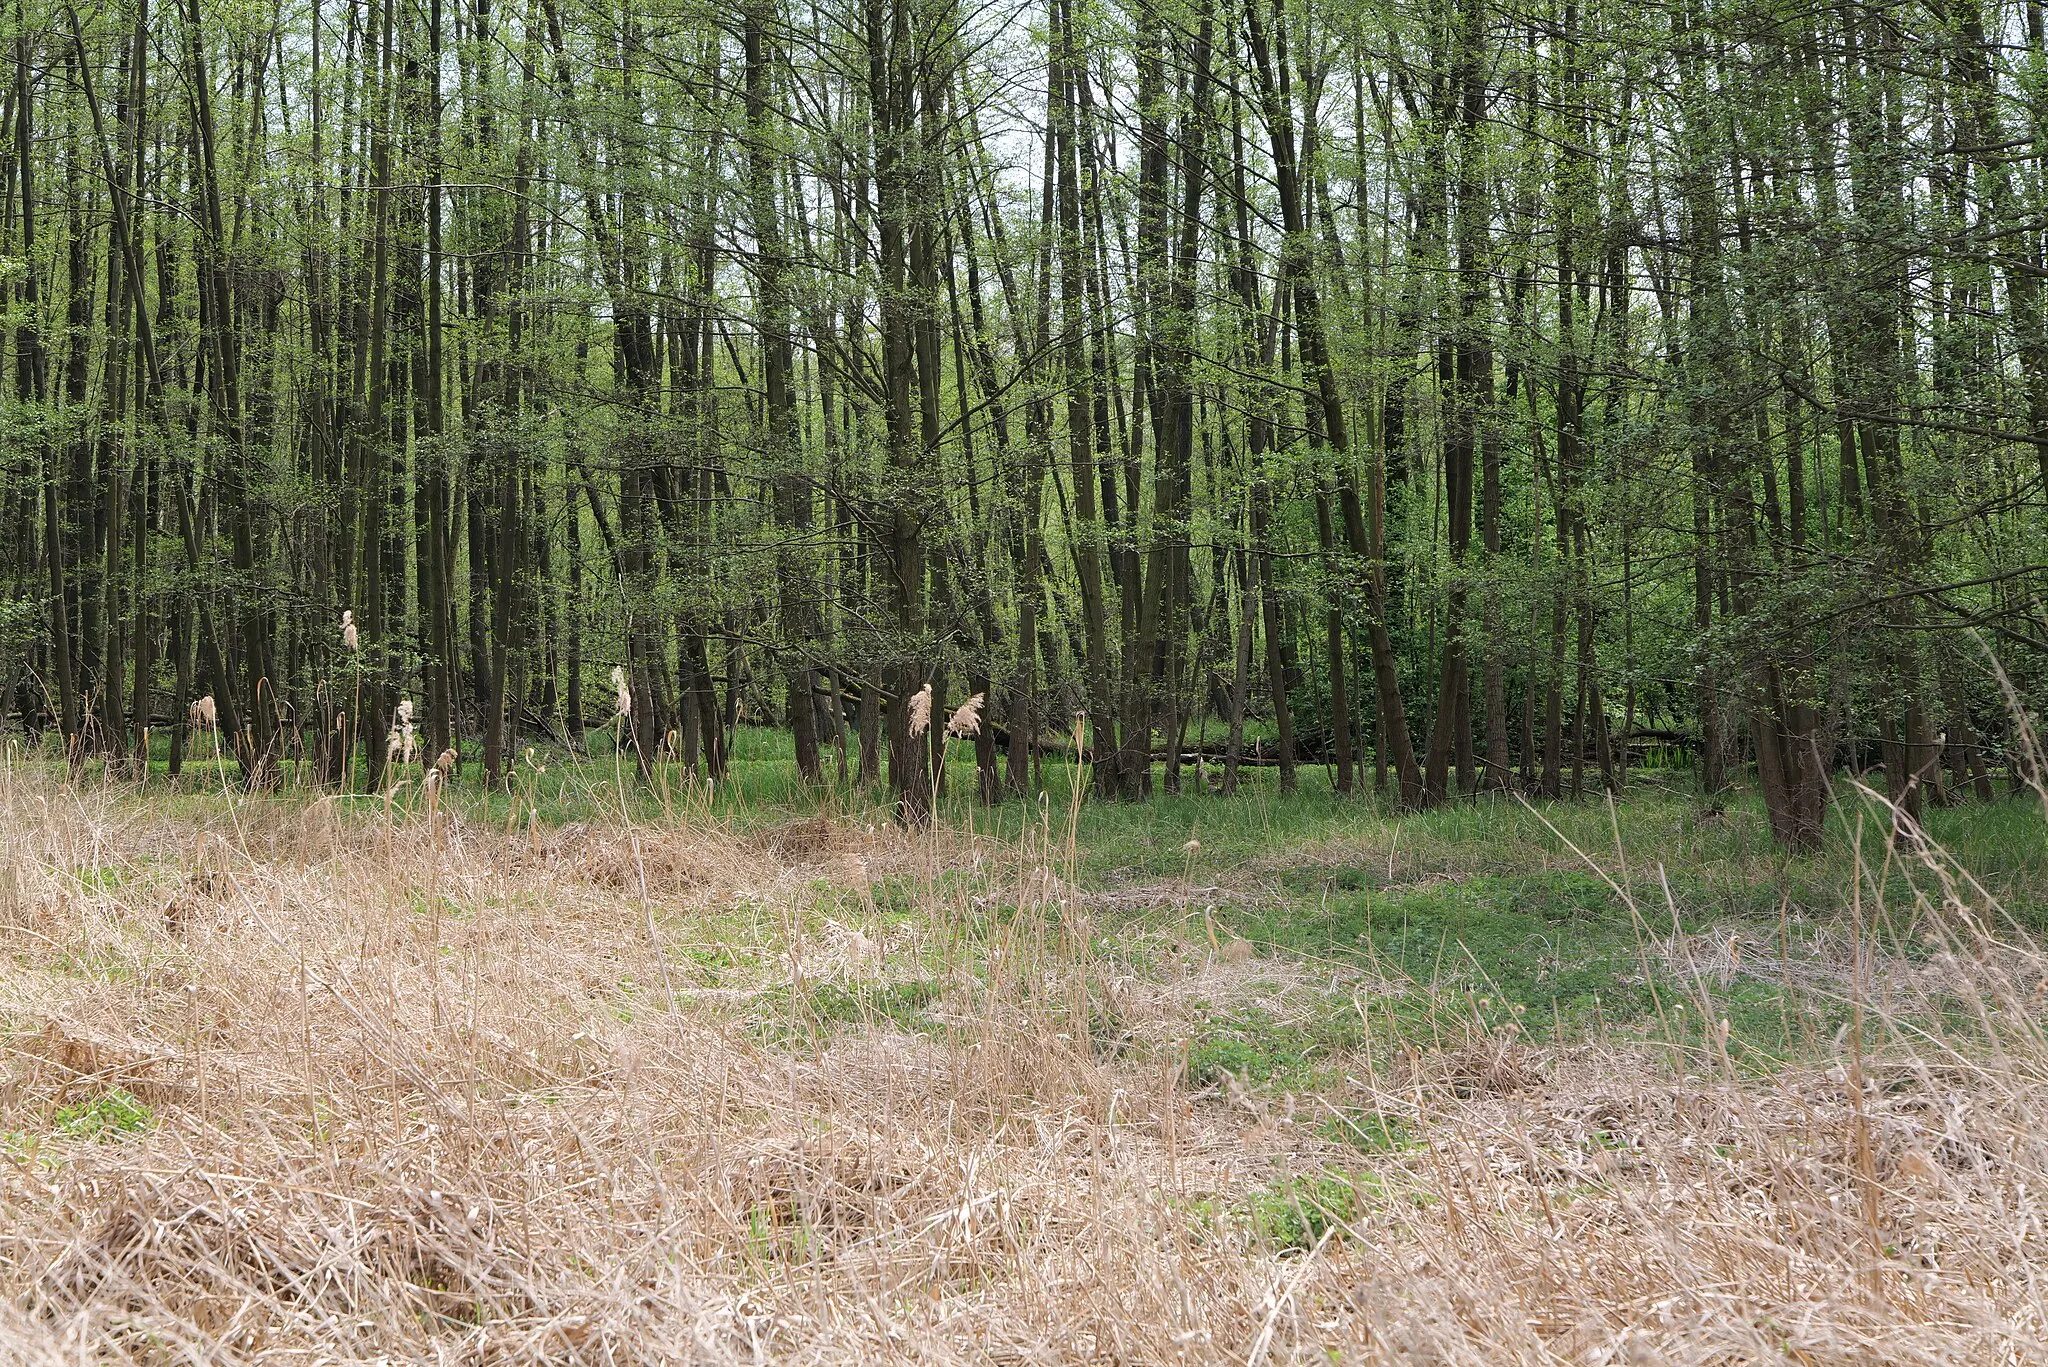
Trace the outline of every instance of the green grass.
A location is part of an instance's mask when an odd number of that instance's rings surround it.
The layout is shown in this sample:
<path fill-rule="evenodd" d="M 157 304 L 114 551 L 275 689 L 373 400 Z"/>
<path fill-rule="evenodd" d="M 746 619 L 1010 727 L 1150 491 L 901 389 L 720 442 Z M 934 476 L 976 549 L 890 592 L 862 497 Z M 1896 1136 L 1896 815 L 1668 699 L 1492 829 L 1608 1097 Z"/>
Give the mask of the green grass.
<path fill-rule="evenodd" d="M 1415 1143 L 1402 1121 L 1381 1112 L 1350 1109 L 1333 1110 L 1317 1128 L 1317 1132 L 1324 1138 L 1366 1154 L 1387 1153 L 1413 1147 Z"/>
<path fill-rule="evenodd" d="M 1654 882 L 1656 866 L 1703 875 L 1690 890 L 1734 903 L 1775 908 L 1779 885 L 1818 901 L 1839 890 L 1858 810 L 1852 797 L 1834 815 L 1823 854 L 1787 859 L 1773 847 L 1755 795 L 1741 790 L 1708 804 L 1689 791 L 1684 771 L 1644 771 L 1612 813 L 1600 797 L 1528 807 L 1509 795 L 1488 795 L 1421 814 L 1395 815 L 1370 787 L 1352 799 L 1335 795 L 1322 766 L 1303 766 L 1297 794 L 1281 795 L 1275 769 L 1245 769 L 1239 795 L 1226 800 L 1202 791 L 1189 773 L 1185 792 L 1132 803 L 1087 798 L 1076 822 L 1084 877 L 1096 884 L 1180 875 L 1189 869 L 1186 841 L 1200 840 L 1194 875 L 1270 861 L 1273 852 L 1355 842 L 1394 856 L 1399 881 L 1444 870 L 1517 872 L 1538 865 L 1580 866 L 1565 839 L 1619 870 L 1618 842 L 1632 876 Z M 797 781 L 785 731 L 743 726 L 733 734 L 728 775 L 716 785 L 691 779 L 679 765 L 658 765 L 656 780 L 643 785 L 611 749 L 609 732 L 589 732 L 585 752 L 573 756 L 550 742 L 520 746 L 509 791 L 484 792 L 480 756 L 469 753 L 448 805 L 479 821 L 536 815 L 546 825 L 627 813 L 638 820 L 716 820 L 752 830 L 825 809 L 861 821 L 887 820 L 886 796 L 840 782 L 829 750 L 826 786 L 814 790 Z M 1929 833 L 1977 874 L 2011 890 L 2048 884 L 2048 830 L 2032 797 L 1930 810 Z M 1060 836 L 1069 822 L 1075 766 L 1053 755 L 1044 760 L 1045 802 L 1010 800 L 991 810 L 975 803 L 971 746 L 950 744 L 942 813 L 949 820 L 1005 837 L 1044 823 Z M 173 787 L 167 777 L 168 735 L 152 736 L 149 791 L 205 810 L 234 784 L 234 765 L 199 745 Z M 12 760 L 51 767 L 54 749 L 24 751 L 16 741 Z M 410 770 L 392 801 L 405 808 L 420 799 Z M 387 794 L 357 791 L 341 797 L 366 808 L 382 807 Z M 297 782 L 298 768 L 287 764 L 287 786 Z"/>
<path fill-rule="evenodd" d="M 1303 1084 L 1313 1077 L 1319 1061 L 1337 1050 L 1357 1043 L 1357 1031 L 1348 1029 L 1345 1017 L 1334 1012 L 1306 1022 L 1278 1022 L 1268 1013 L 1252 1008 L 1210 1018 L 1208 1033 L 1190 1044 L 1187 1062 L 1187 1081 L 1197 1088 L 1215 1087 L 1234 1077 L 1239 1083 L 1278 1084 Z"/>
<path fill-rule="evenodd" d="M 149 1108 L 127 1091 L 115 1087 L 88 1100 L 58 1109 L 53 1119 L 53 1129 L 56 1134 L 69 1138 L 94 1140 L 111 1139 L 148 1128 L 155 1120 Z"/>
<path fill-rule="evenodd" d="M 1684 771 L 1645 771 L 1622 800 L 1530 804 L 1498 793 L 1420 814 L 1394 814 L 1375 793 L 1338 797 L 1321 766 L 1303 767 L 1299 793 L 1281 795 L 1274 769 L 1246 769 L 1236 798 L 1214 797 L 1188 774 L 1187 792 L 1134 803 L 1073 798 L 1088 776 L 1054 756 L 1044 762 L 1045 800 L 977 805 L 970 745 L 955 742 L 949 749 L 943 819 L 1003 839 L 1027 833 L 1063 852 L 1071 828 L 1079 883 L 1110 895 L 1160 885 L 1179 891 L 1096 916 L 1096 935 L 1113 951 L 1173 917 L 1201 913 L 1213 928 L 1272 953 L 1376 973 L 1411 988 L 1364 1008 L 1342 993 L 1286 1024 L 1252 1011 L 1218 1015 L 1188 1049 L 1189 1082 L 1290 1086 L 1316 1077 L 1325 1060 L 1370 1036 L 1373 1049 L 1442 1038 L 1447 1023 L 1492 1030 L 1511 1024 L 1538 1040 L 1614 1033 L 1699 1048 L 1720 1016 L 1729 1019 L 1729 1052 L 1744 1066 L 1766 1067 L 1831 1037 L 1845 1010 L 1827 994 L 1744 973 L 1703 986 L 1653 952 L 1668 935 L 1735 934 L 1797 953 L 1824 934 L 1841 938 L 1864 844 L 1864 903 L 1876 941 L 1895 954 L 1920 955 L 1918 908 L 1941 906 L 1939 882 L 1909 861 L 1883 861 L 1882 820 L 1846 788 L 1820 852 L 1791 858 L 1772 845 L 1759 801 L 1741 789 L 1709 803 L 1687 790 Z M 446 803 L 472 821 L 557 823 L 627 816 L 642 823 L 715 823 L 744 835 L 824 811 L 857 826 L 888 821 L 887 797 L 836 780 L 814 790 L 797 783 L 786 733 L 743 727 L 733 738 L 729 774 L 713 785 L 666 764 L 644 785 L 598 731 L 581 757 L 552 746 L 521 747 L 510 791 L 484 792 L 474 754 Z M 2048 928 L 2048 826 L 2030 797 L 1930 810 L 1927 828 L 2028 929 Z M 778 1014 L 818 1024 L 886 1020 L 913 1031 L 929 1027 L 918 983 L 883 989 L 814 988 Z M 219 818 L 227 769 L 193 756 L 174 789 L 162 773 L 168 737 L 156 738 L 151 800 L 205 821 Z M 881 878 L 870 887 L 864 913 L 888 925 L 927 917 L 935 890 L 924 878 Z M 941 875 L 942 901 L 968 904 L 973 876 L 954 869 Z M 83 867 L 74 874 L 88 892 L 120 887 L 121 870 Z M 237 799 L 252 822 L 294 793 Z M 721 979 L 715 948 L 694 950 L 705 980 Z M 400 785 L 390 803 L 408 811 L 422 800 L 416 784 Z M 359 793 L 343 800 L 381 812 L 385 796 Z M 1115 1021 L 1090 1022 L 1092 1035 L 1116 1039 Z M 843 889 L 819 904 L 852 907 Z M 982 915 L 1005 915 L 999 898 Z"/>
<path fill-rule="evenodd" d="M 807 983 L 803 1011 L 821 1024 L 873 1024 L 884 1020 L 914 1034 L 933 1028 L 925 1009 L 937 1001 L 942 991 L 940 983 L 923 979 L 904 982 L 842 985 L 829 982 Z"/>
<path fill-rule="evenodd" d="M 1364 1201 L 1379 1195 L 1378 1183 L 1369 1175 L 1348 1176 L 1331 1173 L 1310 1173 L 1287 1178 L 1254 1198 L 1250 1211 L 1252 1227 L 1262 1242 L 1281 1253 L 1304 1253 L 1316 1248 L 1328 1233 L 1357 1218 Z"/>

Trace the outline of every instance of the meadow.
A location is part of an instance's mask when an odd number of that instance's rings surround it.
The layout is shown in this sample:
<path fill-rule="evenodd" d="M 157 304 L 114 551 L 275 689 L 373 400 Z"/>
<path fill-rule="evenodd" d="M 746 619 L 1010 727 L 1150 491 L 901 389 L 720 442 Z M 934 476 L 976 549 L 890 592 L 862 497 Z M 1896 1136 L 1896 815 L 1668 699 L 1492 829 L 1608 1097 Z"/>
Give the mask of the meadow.
<path fill-rule="evenodd" d="M 16 748 L 1 786 L 0 1340 L 10 1361 L 41 1363 L 1354 1362 L 2048 1362 L 2041 1193 L 2048 1190 L 2044 813 L 2038 793 L 1931 811 L 1922 837 L 1898 839 L 1879 803 L 1844 778 L 1821 853 L 1783 856 L 1748 794 L 1703 802 L 1678 770 L 1640 773 L 1620 800 L 1532 806 L 1504 795 L 1413 817 L 1332 795 L 1311 770 L 1294 796 L 1260 772 L 1242 795 L 1079 802 L 1086 774 L 1050 763 L 1044 800 L 977 808 L 963 761 L 931 830 L 907 833 L 852 787 L 799 791 L 776 735 L 744 731 L 722 784 L 535 750 L 498 795 L 467 779 L 443 794 L 239 793 L 196 762 L 180 776 L 72 773 Z"/>

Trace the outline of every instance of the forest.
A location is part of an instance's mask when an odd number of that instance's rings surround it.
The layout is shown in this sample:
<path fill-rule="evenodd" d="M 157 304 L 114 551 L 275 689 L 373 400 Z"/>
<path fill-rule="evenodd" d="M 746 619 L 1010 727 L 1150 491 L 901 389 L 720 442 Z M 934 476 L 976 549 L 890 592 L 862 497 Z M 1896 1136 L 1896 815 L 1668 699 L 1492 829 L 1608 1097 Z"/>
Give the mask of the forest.
<path fill-rule="evenodd" d="M 981 7 L 950 0 L 657 0 L 622 11 L 572 0 L 115 0 L 86 6 L 10 0 L 0 112 L 0 464 L 3 705 L 30 734 L 56 733 L 73 761 L 180 760 L 210 731 L 248 783 L 385 787 L 387 766 L 454 749 L 500 786 L 524 743 L 577 746 L 603 728 L 644 775 L 667 763 L 718 779 L 738 725 L 785 727 L 799 775 L 883 782 L 902 820 L 926 820 L 948 717 L 965 702 L 982 797 L 1038 792 L 1047 755 L 1085 756 L 1101 796 L 1234 788 L 1252 765 L 1420 811 L 1490 788 L 1556 796 L 1619 790 L 1632 765 L 1679 760 L 1706 794 L 1753 780 L 1781 845 L 1815 845 L 1836 770 L 1876 771 L 1900 811 L 1992 793 L 2048 668 L 2041 556 L 2048 527 L 2048 68 L 2040 4 L 1785 4 L 1778 0 L 1158 0 Z"/>
<path fill-rule="evenodd" d="M 0 875 L 0 1362 L 28 1367 L 427 1363 L 495 1367 L 1188 1366 L 2048 1365 L 2048 758 L 2048 16 L 2031 0 L 0 0 Z"/>

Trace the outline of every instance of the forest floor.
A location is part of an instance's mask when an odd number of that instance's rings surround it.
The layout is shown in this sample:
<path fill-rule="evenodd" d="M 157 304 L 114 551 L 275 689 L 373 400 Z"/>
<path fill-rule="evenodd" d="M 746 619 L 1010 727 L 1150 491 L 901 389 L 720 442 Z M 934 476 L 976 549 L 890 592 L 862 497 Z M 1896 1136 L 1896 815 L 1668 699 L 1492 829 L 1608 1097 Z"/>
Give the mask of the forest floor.
<path fill-rule="evenodd" d="M 1745 799 L 1703 805 L 1673 775 L 1645 774 L 1625 800 L 1532 808 L 1502 797 L 1409 819 L 1310 790 L 1079 806 L 1060 787 L 1045 804 L 972 809 L 967 771 L 931 832 L 905 835 L 868 802 L 791 794 L 772 739 L 749 737 L 724 788 L 634 787 L 608 763 L 526 760 L 511 800 L 460 788 L 435 812 L 411 790 L 387 798 L 226 793 L 195 768 L 177 793 L 61 774 L 15 755 L 1 777 L 0 1356 L 11 1362 L 520 1363 L 2047 1362 L 2048 964 L 2048 823 L 2032 795 L 1932 813 L 1927 844 L 1905 850 L 1848 790 L 1824 854 L 1785 860 Z"/>

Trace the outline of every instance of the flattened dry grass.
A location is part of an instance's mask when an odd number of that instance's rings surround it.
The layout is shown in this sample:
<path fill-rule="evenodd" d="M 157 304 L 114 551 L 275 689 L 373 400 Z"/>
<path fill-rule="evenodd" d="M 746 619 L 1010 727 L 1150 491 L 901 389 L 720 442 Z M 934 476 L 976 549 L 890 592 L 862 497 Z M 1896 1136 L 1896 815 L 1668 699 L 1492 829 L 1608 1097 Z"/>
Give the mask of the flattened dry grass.
<path fill-rule="evenodd" d="M 1092 923 L 1057 838 L 910 837 L 821 818 L 746 834 L 720 824 L 513 828 L 345 812 L 316 801 L 185 803 L 171 815 L 129 795 L 83 792 L 15 774 L 0 795 L 4 1139 L 0 1137 L 0 1357 L 25 1363 L 1418 1362 L 2044 1362 L 2042 1193 L 2048 1190 L 2048 1047 L 2038 1032 L 2041 956 L 1988 933 L 1993 909 L 1953 872 L 1924 917 L 1930 964 L 1821 1062 L 1745 1077 L 1702 1029 L 1690 1048 L 1530 1041 L 1447 1009 L 1433 1047 L 1374 1054 L 1374 981 L 1138 922 L 1111 933 Z M 1357 1003 L 1359 1044 L 1281 1090 L 1229 1073 L 1197 1086 L 1185 1059 L 1213 1016 L 1315 992 Z"/>

